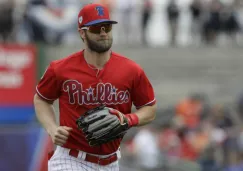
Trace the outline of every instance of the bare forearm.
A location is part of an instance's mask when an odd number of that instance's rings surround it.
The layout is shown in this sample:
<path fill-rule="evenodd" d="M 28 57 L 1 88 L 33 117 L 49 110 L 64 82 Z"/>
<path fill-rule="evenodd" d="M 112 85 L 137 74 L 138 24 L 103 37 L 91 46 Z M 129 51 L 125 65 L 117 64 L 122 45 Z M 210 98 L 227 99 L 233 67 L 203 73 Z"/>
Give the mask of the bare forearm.
<path fill-rule="evenodd" d="M 155 105 L 151 106 L 147 106 L 143 107 L 135 112 L 136 115 L 138 116 L 139 122 L 137 126 L 141 126 L 149 123 L 155 119 L 157 106 Z"/>
<path fill-rule="evenodd" d="M 41 124 L 46 130 L 50 135 L 52 129 L 53 131 L 55 127 L 57 127 L 55 116 L 55 114 L 54 109 L 52 104 L 49 104 L 41 99 L 38 95 L 35 95 L 34 100 L 34 105 L 36 113 L 37 118 L 38 120 Z"/>

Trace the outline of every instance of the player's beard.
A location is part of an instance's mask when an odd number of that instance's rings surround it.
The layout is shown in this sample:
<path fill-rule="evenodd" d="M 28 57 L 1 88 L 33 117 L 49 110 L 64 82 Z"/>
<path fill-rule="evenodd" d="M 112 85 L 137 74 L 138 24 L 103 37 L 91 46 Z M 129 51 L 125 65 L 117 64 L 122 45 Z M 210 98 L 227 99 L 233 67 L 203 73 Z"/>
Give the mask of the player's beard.
<path fill-rule="evenodd" d="M 87 33 L 85 33 L 86 35 L 86 39 L 88 48 L 92 51 L 99 53 L 103 53 L 108 51 L 111 47 L 113 42 L 113 38 L 111 37 L 108 39 L 104 40 L 104 38 L 102 41 L 102 39 L 95 41 L 90 39 Z"/>

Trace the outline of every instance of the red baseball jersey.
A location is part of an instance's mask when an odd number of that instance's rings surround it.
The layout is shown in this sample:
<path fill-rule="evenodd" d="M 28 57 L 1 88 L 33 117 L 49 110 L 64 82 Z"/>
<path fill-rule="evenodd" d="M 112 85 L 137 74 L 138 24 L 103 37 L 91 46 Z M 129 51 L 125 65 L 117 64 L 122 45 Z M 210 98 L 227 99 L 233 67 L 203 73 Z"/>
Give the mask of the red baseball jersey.
<path fill-rule="evenodd" d="M 76 120 L 89 109 L 96 107 L 101 104 L 104 104 L 108 107 L 116 109 L 125 114 L 131 113 L 132 104 L 138 108 L 140 108 L 146 105 L 152 105 L 156 102 L 153 89 L 151 84 L 141 67 L 131 60 L 116 53 L 112 52 L 109 60 L 101 70 L 95 69 L 88 65 L 83 54 L 84 51 L 80 51 L 63 59 L 51 62 L 36 88 L 38 94 L 42 99 L 51 102 L 59 98 L 60 120 L 60 125 L 65 126 L 72 127 L 73 129 L 67 142 L 64 146 L 65 148 L 81 150 L 90 153 L 103 155 L 115 152 L 120 146 L 121 139 L 118 139 L 103 145 L 95 147 L 90 147 L 87 142 L 81 130 L 77 130 Z"/>

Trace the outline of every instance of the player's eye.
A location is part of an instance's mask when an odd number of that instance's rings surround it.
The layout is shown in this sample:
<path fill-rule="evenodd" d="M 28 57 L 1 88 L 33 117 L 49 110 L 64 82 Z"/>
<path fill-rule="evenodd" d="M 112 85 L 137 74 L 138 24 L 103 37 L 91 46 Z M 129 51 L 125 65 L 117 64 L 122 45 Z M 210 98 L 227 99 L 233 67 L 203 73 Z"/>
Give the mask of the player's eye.
<path fill-rule="evenodd" d="M 100 34 L 101 31 L 105 31 L 107 33 L 111 31 L 112 29 L 112 24 L 99 24 L 101 25 L 97 25 L 89 26 L 88 31 L 95 34 Z"/>

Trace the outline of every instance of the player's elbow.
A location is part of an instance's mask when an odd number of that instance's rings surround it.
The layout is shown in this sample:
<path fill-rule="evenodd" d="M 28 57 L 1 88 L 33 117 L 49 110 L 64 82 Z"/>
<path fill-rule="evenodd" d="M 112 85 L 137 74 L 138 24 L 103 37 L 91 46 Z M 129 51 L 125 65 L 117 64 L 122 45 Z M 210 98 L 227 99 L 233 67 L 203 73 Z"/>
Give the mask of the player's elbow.
<path fill-rule="evenodd" d="M 156 115 L 157 108 L 156 104 L 155 104 L 151 106 L 147 106 L 144 108 L 146 112 L 145 111 L 146 115 L 146 123 L 150 123 L 151 122 L 155 119 Z"/>
<path fill-rule="evenodd" d="M 155 103 L 152 107 L 151 105 L 150 111 L 151 109 L 150 114 L 150 120 L 151 118 L 150 122 L 152 122 L 156 117 L 157 106 Z"/>

